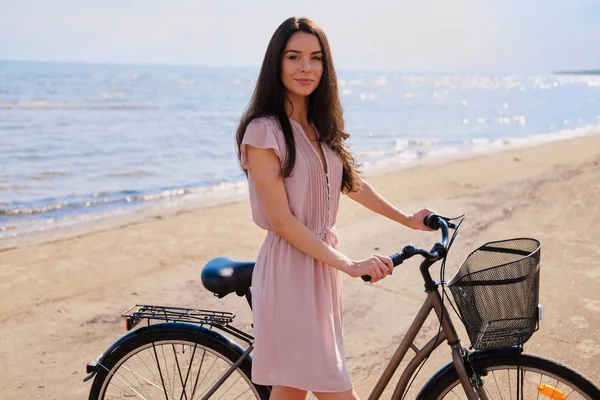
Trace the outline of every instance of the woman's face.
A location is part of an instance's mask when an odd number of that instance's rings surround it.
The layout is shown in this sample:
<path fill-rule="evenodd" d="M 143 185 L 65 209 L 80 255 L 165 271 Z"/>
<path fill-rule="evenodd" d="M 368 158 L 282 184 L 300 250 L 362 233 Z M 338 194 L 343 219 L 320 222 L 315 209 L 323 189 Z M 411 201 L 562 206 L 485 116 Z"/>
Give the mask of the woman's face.
<path fill-rule="evenodd" d="M 316 35 L 303 32 L 296 32 L 289 39 L 284 50 L 282 64 L 282 81 L 289 94 L 294 94 L 300 96 L 308 96 L 316 89 L 320 82 L 323 70 L 322 51 L 319 41 Z"/>

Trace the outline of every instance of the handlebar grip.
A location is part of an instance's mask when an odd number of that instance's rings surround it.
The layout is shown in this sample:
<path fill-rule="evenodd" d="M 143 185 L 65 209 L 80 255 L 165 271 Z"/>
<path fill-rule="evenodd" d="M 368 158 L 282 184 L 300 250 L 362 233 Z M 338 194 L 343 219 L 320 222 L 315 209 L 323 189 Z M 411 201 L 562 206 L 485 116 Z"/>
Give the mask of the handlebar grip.
<path fill-rule="evenodd" d="M 423 223 L 428 227 L 434 230 L 436 230 L 440 228 L 439 219 L 441 217 L 434 213 L 432 213 L 425 217 Z"/>
<path fill-rule="evenodd" d="M 404 258 L 402 253 L 397 253 L 390 257 L 393 263 L 394 268 L 395 267 L 403 263 Z M 363 281 L 367 282 L 371 281 L 371 276 L 367 275 L 360 276 Z"/>

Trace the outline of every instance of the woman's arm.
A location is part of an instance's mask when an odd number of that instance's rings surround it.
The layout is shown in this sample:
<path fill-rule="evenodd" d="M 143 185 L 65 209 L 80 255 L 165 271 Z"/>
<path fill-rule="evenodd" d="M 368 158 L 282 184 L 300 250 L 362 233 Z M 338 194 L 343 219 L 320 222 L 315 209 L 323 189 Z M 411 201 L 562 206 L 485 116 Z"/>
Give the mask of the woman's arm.
<path fill-rule="evenodd" d="M 432 230 L 423 224 L 424 218 L 434 211 L 425 208 L 412 215 L 407 215 L 393 205 L 382 196 L 365 180 L 361 180 L 361 190 L 347 193 L 348 197 L 372 211 L 377 213 L 412 229 L 423 230 Z"/>
<path fill-rule="evenodd" d="M 352 260 L 337 250 L 328 245 L 315 235 L 291 213 L 284 183 L 279 159 L 272 149 L 262 149 L 247 145 L 247 152 L 249 167 L 258 193 L 265 207 L 272 230 L 298 249 L 328 265 L 352 276 L 370 275 L 374 282 L 389 274 L 394 269 L 390 258 L 381 256 L 373 256 L 358 262 Z"/>

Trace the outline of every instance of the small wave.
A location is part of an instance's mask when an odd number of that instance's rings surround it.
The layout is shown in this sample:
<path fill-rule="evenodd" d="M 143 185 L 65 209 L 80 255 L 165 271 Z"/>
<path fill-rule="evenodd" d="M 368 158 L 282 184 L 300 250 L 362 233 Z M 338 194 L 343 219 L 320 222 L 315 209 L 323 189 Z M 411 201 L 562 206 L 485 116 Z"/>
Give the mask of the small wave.
<path fill-rule="evenodd" d="M 103 108 L 110 109 L 137 109 L 150 108 L 149 106 L 140 104 L 135 104 L 131 103 L 133 104 L 124 104 L 110 105 L 103 107 L 98 107 L 88 108 L 91 109 L 105 109 Z"/>
<path fill-rule="evenodd" d="M 12 224 L 10 225 L 0 225 L 0 232 L 15 231 L 16 231 L 23 228 L 25 226 L 21 224 Z"/>
<path fill-rule="evenodd" d="M 361 157 L 373 157 L 384 156 L 388 155 L 393 154 L 393 152 L 388 150 L 375 149 L 375 150 L 360 151 L 356 152 L 356 156 L 360 158 Z"/>
<path fill-rule="evenodd" d="M 169 201 L 187 198 L 191 200 L 198 199 L 216 198 L 241 193 L 247 189 L 247 183 L 242 181 L 224 183 L 208 186 L 166 189 L 158 192 L 146 193 L 134 191 L 125 191 L 113 193 L 98 192 L 94 193 L 87 198 L 79 199 L 64 199 L 47 204 L 40 205 L 16 204 L 0 204 L 0 216 L 12 217 L 17 216 L 51 214 L 59 212 L 63 214 L 75 214 L 98 208 L 119 208 L 119 205 L 125 205 L 138 204 L 159 201 Z"/>
<path fill-rule="evenodd" d="M 109 104 L 88 104 L 81 100 L 52 101 L 42 100 L 22 100 L 9 104 L 0 105 L 0 108 L 8 110 L 16 109 L 19 110 L 35 110 L 39 111 L 58 110 L 87 110 L 92 111 L 96 110 L 117 109 L 143 109 L 154 108 L 157 106 L 151 106 L 147 104 L 135 103 Z"/>
<path fill-rule="evenodd" d="M 412 147 L 432 147 L 436 146 L 440 144 L 440 140 L 436 139 L 397 139 L 394 143 L 394 149 L 396 152 L 400 152 Z"/>
<path fill-rule="evenodd" d="M 121 98 L 125 97 L 125 92 L 97 92 L 92 95 L 97 98 L 108 99 L 117 98 Z"/>
<path fill-rule="evenodd" d="M 14 108 L 20 109 L 31 110 L 46 110 L 65 109 L 69 109 L 77 107 L 81 105 L 81 102 L 73 100 L 69 101 L 51 101 L 38 99 L 32 99 L 28 100 L 19 100 L 14 103 Z"/>
<path fill-rule="evenodd" d="M 556 141 L 565 140 L 597 133 L 600 128 L 600 125 L 586 125 L 577 128 L 569 129 L 564 129 L 557 132 L 552 132 L 541 134 L 530 135 L 522 137 L 489 139 L 485 138 L 474 138 L 464 144 L 476 151 L 481 151 L 505 148 L 525 147 L 537 145 Z"/>
<path fill-rule="evenodd" d="M 103 175 L 106 177 L 121 178 L 134 177 L 138 177 L 147 176 L 151 175 L 150 172 L 144 170 L 140 170 L 138 171 L 125 172 L 117 173 L 110 173 Z"/>
<path fill-rule="evenodd" d="M 414 139 L 408 141 L 409 145 L 413 146 L 424 147 L 435 146 L 439 144 L 441 140 L 435 139 Z"/>
<path fill-rule="evenodd" d="M 47 213 L 52 211 L 56 211 L 69 205 L 68 203 L 64 202 L 52 204 L 36 207 L 22 207 L 18 206 L 14 208 L 0 208 L 0 215 L 7 216 L 30 215 L 40 214 Z"/>
<path fill-rule="evenodd" d="M 27 154 L 29 155 L 17 156 L 16 159 L 21 160 L 42 160 L 46 158 L 36 154 Z"/>
<path fill-rule="evenodd" d="M 471 144 L 475 146 L 483 146 L 488 145 L 491 141 L 490 139 L 484 138 L 475 138 L 471 140 L 470 143 Z M 468 144 L 469 144 L 469 142 L 465 143 Z"/>
<path fill-rule="evenodd" d="M 34 175 L 32 175 L 28 178 L 35 180 L 46 180 L 56 178 L 54 177 L 68 176 L 68 173 L 60 171 L 45 171 Z"/>
<path fill-rule="evenodd" d="M 30 188 L 30 186 L 26 185 L 8 185 L 6 186 L 0 185 L 0 191 L 11 190 L 21 190 Z"/>
<path fill-rule="evenodd" d="M 375 172 L 381 169 L 397 166 L 405 165 L 409 164 L 418 160 L 421 156 L 418 152 L 414 151 L 403 151 L 390 156 L 390 155 L 387 156 L 375 161 L 367 161 L 363 163 L 365 168 L 366 169 Z"/>

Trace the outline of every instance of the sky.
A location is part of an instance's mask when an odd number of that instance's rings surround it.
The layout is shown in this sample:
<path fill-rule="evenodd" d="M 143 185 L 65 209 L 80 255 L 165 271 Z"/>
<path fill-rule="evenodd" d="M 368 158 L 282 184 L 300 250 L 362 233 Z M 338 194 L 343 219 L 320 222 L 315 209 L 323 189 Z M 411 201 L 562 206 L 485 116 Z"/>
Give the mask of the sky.
<path fill-rule="evenodd" d="M 463 71 L 542 72 L 579 69 L 600 69 L 600 0 L 293 0 L 101 0 L 0 0 L 0 59 L 83 62 L 259 67 L 272 34 L 281 22 L 291 16 L 304 16 L 313 20 L 323 28 L 329 38 L 336 68 L 397 69 L 411 71 Z"/>

